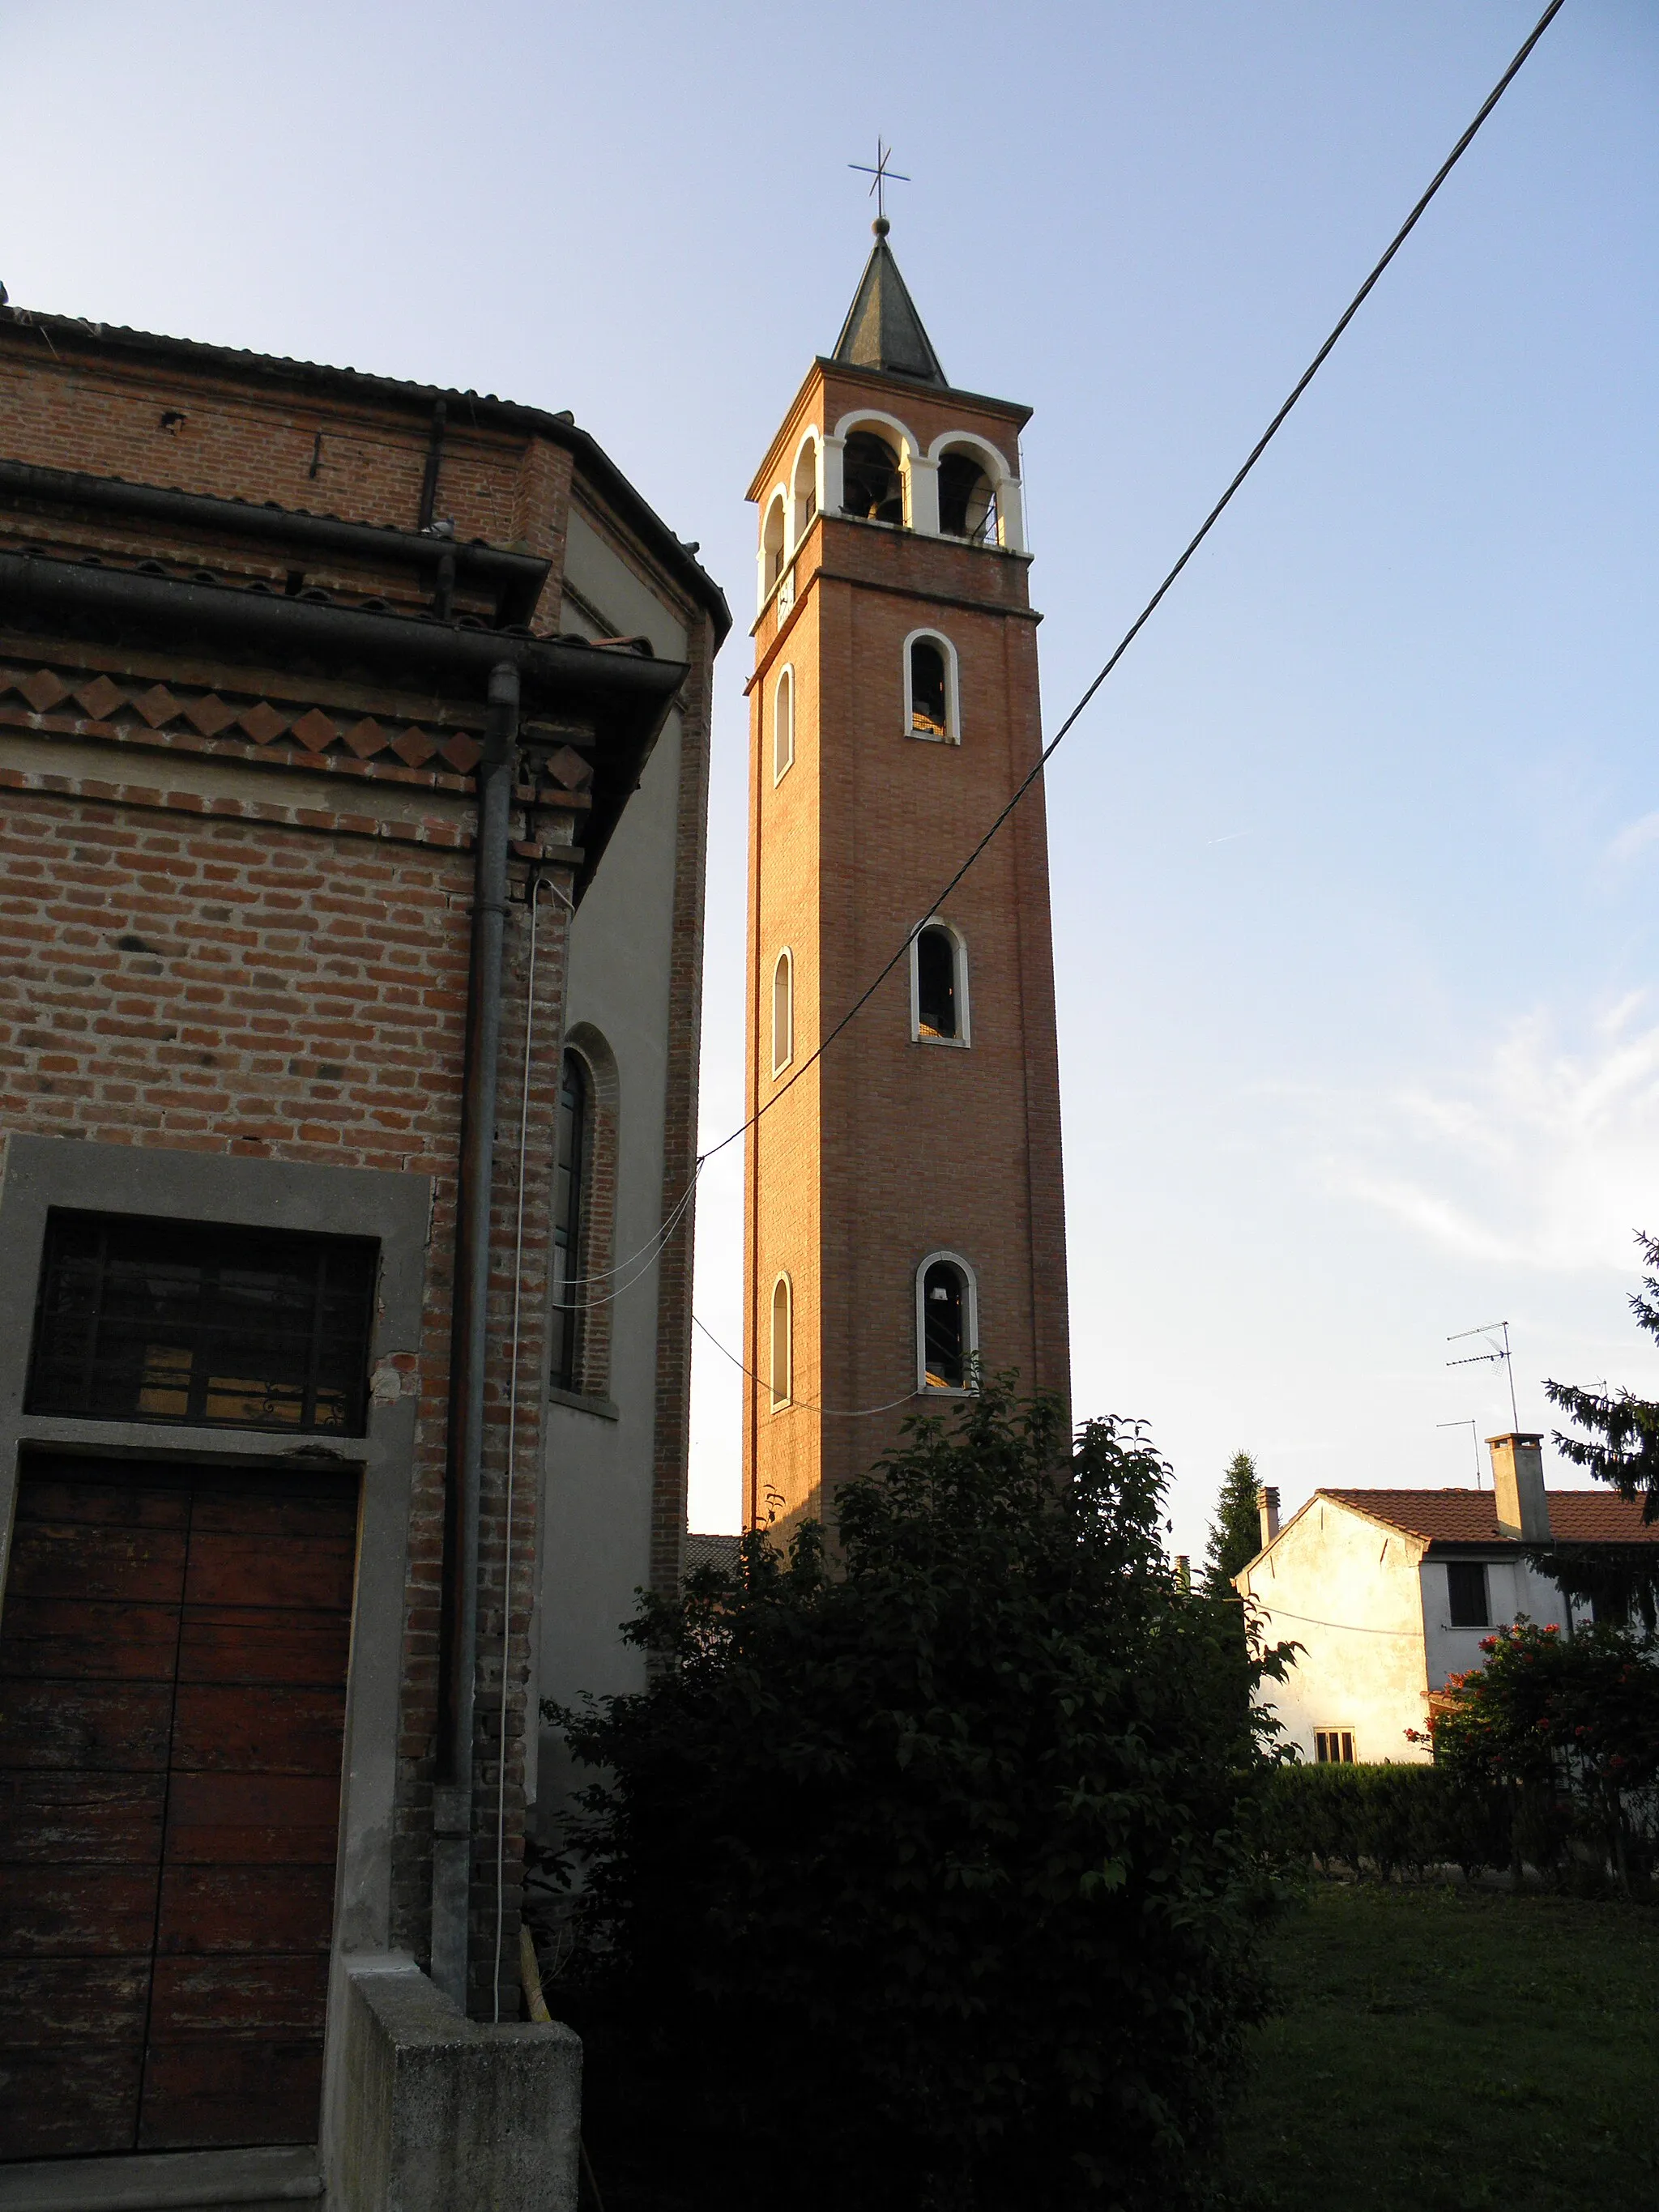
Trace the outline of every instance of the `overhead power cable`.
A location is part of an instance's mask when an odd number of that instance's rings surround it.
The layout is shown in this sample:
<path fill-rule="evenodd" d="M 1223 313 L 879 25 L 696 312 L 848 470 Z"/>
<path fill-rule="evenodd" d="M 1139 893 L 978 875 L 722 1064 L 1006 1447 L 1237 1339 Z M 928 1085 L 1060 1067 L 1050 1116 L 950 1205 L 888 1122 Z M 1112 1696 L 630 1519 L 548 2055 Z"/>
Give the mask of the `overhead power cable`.
<path fill-rule="evenodd" d="M 894 1400 L 876 1406 L 857 1409 L 837 1409 L 793 1397 L 788 1401 L 792 1408 L 815 1413 L 824 1418 L 853 1419 L 873 1417 L 908 1403 L 923 1394 L 912 1389 Z M 744 1361 L 716 1338 L 694 1310 L 692 1316 L 694 1325 L 719 1352 L 750 1379 L 762 1385 L 765 1379 L 749 1368 Z"/>
<path fill-rule="evenodd" d="M 1043 775 L 1048 762 L 1141 632 L 1243 486 L 1439 191 L 1498 103 L 1565 2 L 1552 1 L 1400 228 L 1219 498 L 1066 718 L 1031 769 L 957 871 L 924 911 L 923 919 L 940 910 Z M 920 921 L 861 993 L 808 1056 L 738 1127 L 701 1155 L 699 1167 L 745 1134 L 821 1059 L 908 954 Z"/>

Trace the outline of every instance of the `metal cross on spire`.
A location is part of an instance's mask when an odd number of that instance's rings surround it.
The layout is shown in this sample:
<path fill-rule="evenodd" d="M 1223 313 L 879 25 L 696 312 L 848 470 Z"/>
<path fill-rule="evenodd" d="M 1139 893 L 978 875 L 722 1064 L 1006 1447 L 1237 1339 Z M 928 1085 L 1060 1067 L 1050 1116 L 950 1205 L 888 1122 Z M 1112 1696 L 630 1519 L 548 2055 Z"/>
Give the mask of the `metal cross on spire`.
<path fill-rule="evenodd" d="M 884 210 L 884 186 L 886 180 L 911 181 L 908 174 L 891 171 L 888 167 L 892 150 L 890 146 L 884 146 L 878 136 L 878 159 L 875 166 L 854 163 L 848 165 L 850 169 L 873 176 L 870 193 L 878 198 L 878 234 L 884 236 L 889 226 Z"/>

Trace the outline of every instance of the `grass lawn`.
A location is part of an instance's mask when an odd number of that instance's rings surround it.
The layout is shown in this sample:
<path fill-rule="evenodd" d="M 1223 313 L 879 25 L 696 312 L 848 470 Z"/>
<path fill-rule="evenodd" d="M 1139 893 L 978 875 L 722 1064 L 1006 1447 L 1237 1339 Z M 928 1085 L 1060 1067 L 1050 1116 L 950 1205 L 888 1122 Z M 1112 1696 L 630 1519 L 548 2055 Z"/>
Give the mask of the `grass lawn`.
<path fill-rule="evenodd" d="M 1275 1931 L 1272 1957 L 1285 2010 L 1259 2032 L 1254 2075 L 1229 2138 L 1230 2197 L 1244 2212 L 1659 2212 L 1659 1911 L 1534 1897 L 1321 1885 Z"/>

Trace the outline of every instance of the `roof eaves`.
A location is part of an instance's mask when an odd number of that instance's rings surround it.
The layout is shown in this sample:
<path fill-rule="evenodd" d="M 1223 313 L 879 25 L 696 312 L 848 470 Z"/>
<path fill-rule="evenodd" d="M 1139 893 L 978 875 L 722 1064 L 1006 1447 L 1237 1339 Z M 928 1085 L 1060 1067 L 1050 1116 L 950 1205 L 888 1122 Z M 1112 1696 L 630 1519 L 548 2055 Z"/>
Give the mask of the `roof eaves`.
<path fill-rule="evenodd" d="M 496 397 L 289 357 L 93 322 L 89 319 L 0 306 L 0 324 L 56 332 L 70 341 L 168 359 L 199 368 L 216 367 L 241 375 L 430 406 L 438 400 L 466 402 L 472 421 L 533 433 L 570 450 L 688 593 L 712 616 L 717 649 L 730 630 L 732 617 L 723 590 L 588 432 L 579 428 L 569 412 L 554 413 Z"/>

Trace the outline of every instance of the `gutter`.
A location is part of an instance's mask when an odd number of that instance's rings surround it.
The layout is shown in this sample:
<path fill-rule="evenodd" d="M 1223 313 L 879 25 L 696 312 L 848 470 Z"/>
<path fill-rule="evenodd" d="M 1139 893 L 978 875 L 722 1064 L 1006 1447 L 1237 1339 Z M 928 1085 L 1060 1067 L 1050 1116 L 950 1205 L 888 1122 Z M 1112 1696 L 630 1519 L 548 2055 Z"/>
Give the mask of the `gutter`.
<path fill-rule="evenodd" d="M 234 499 L 163 488 L 13 460 L 0 459 L 0 495 L 58 508 L 76 507 L 276 544 L 294 550 L 326 552 L 380 566 L 390 559 L 431 574 L 434 590 L 443 561 L 453 560 L 458 581 L 483 586 L 495 592 L 499 622 L 527 622 L 534 612 L 551 565 L 548 560 L 485 544 L 468 544 L 390 526 L 353 522 Z"/>
<path fill-rule="evenodd" d="M 460 1161 L 454 1246 L 453 1327 L 445 1522 L 443 1614 L 440 1652 L 440 1751 L 434 1806 L 432 1977 L 438 1987 L 466 2013 L 477 1646 L 479 1523 L 484 1435 L 492 1182 L 497 1107 L 510 810 L 519 723 L 520 685 L 516 670 L 503 662 L 491 671 L 483 750 L 477 771 L 477 819 Z"/>

